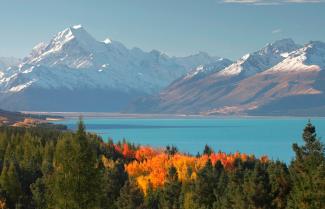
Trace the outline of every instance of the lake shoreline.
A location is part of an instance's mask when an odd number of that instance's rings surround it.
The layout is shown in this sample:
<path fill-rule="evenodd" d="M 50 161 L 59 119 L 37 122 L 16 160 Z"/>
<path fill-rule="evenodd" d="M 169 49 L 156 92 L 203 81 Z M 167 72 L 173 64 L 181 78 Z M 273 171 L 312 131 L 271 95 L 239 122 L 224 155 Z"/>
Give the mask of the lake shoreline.
<path fill-rule="evenodd" d="M 32 111 L 20 111 L 26 114 L 41 115 L 58 116 L 63 117 L 62 119 L 56 118 L 56 122 L 57 121 L 68 119 L 73 119 L 77 118 L 81 116 L 84 118 L 103 119 L 133 119 L 131 118 L 138 119 L 201 119 L 199 118 L 206 119 L 215 119 L 217 118 L 236 119 L 240 118 L 241 119 L 245 118 L 250 119 L 260 118 L 263 119 L 275 119 L 273 118 L 279 119 L 283 118 L 287 119 L 294 118 L 292 119 L 299 118 L 306 118 L 310 119 L 317 118 L 325 118 L 321 116 L 290 116 L 292 115 L 286 116 L 287 115 L 279 116 L 273 116 L 267 115 L 263 116 L 247 115 L 211 115 L 189 114 L 153 114 L 131 113 L 105 112 L 54 112 Z"/>

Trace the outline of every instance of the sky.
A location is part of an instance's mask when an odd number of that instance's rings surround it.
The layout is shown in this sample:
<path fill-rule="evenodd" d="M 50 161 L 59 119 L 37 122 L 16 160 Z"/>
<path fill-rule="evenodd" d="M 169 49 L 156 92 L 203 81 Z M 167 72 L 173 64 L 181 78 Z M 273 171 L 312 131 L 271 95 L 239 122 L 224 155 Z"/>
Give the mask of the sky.
<path fill-rule="evenodd" d="M 156 49 L 172 56 L 184 56 L 203 51 L 215 56 L 237 59 L 248 52 L 256 50 L 273 41 L 284 38 L 291 38 L 298 43 L 303 44 L 311 40 L 325 41 L 325 0 L 0 0 L 0 56 L 13 56 L 21 58 L 28 55 L 34 45 L 42 41 L 47 42 L 58 32 L 70 26 L 80 24 L 92 35 L 98 40 L 103 40 L 107 37 L 121 42 L 129 48 L 138 47 L 146 51 Z"/>

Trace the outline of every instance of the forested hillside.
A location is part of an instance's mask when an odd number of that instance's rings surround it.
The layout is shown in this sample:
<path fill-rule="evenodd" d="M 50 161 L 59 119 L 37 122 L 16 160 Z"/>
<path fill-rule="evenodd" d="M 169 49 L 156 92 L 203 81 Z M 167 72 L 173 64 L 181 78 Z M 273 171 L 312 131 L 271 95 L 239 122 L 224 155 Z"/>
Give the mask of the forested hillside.
<path fill-rule="evenodd" d="M 50 128 L 26 128 L 0 127 L 0 209 L 153 209 L 278 209 L 320 209 L 325 207 L 325 163 L 324 146 L 317 137 L 315 127 L 309 122 L 304 129 L 302 137 L 304 142 L 303 146 L 293 145 L 293 149 L 296 155 L 292 162 L 288 165 L 282 162 L 270 160 L 265 156 L 257 158 L 252 155 L 241 153 L 228 154 L 220 152 L 214 152 L 208 145 L 204 148 L 203 152 L 193 156 L 179 152 L 175 146 L 169 146 L 161 149 L 130 144 L 125 141 L 115 143 L 111 140 L 105 142 L 97 135 L 86 132 L 84 124 L 81 120 L 76 132 L 54 130 Z"/>

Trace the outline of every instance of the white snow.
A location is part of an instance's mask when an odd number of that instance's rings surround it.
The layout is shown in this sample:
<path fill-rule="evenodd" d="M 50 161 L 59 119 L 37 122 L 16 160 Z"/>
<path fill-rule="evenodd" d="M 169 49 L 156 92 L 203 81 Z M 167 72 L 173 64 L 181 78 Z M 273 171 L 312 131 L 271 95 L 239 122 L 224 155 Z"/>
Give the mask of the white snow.
<path fill-rule="evenodd" d="M 323 43 L 317 42 L 313 42 L 308 44 L 304 47 L 297 50 L 289 54 L 288 57 L 278 64 L 269 69 L 270 70 L 265 71 L 265 73 L 288 72 L 293 72 L 314 71 L 318 71 L 323 70 L 321 69 L 325 67 L 325 44 Z"/>
<path fill-rule="evenodd" d="M 219 71 L 224 68 L 228 66 L 232 63 L 230 60 L 224 58 L 220 58 L 215 61 L 211 63 L 204 65 L 200 65 L 188 73 L 186 75 L 183 79 L 187 80 L 200 75 L 208 75 Z"/>
<path fill-rule="evenodd" d="M 10 88 L 9 91 L 12 92 L 19 92 L 31 85 L 31 84 L 35 82 L 35 80 L 34 80 L 27 82 L 28 83 L 18 85 Z"/>
<path fill-rule="evenodd" d="M 85 29 L 80 26 L 72 26 L 56 34 L 48 44 L 41 43 L 35 46 L 30 56 L 26 57 L 20 67 L 8 74 L 0 78 L 0 91 L 6 91 L 17 92 L 27 88 L 33 83 L 33 87 L 38 88 L 52 89 L 61 88 L 75 89 L 84 88 L 91 88 L 106 89 L 113 88 L 125 91 L 133 90 L 151 94 L 157 92 L 168 85 L 174 80 L 189 71 L 181 61 L 158 52 L 145 52 L 140 49 L 132 50 L 128 49 L 121 43 L 107 39 L 103 42 L 98 41 L 91 36 Z M 213 59 L 207 55 L 194 56 L 185 58 L 187 66 L 193 67 L 200 63 L 205 63 Z"/>
<path fill-rule="evenodd" d="M 251 76 L 257 73 L 262 72 L 266 70 L 275 65 L 283 60 L 287 53 L 289 53 L 297 49 L 300 45 L 296 45 L 291 39 L 284 39 L 275 42 L 271 44 L 267 44 L 265 47 L 258 51 L 251 53 L 245 55 L 233 64 L 219 72 L 218 75 L 221 76 L 236 76 L 240 75 L 246 77 Z"/>
<path fill-rule="evenodd" d="M 72 26 L 73 29 L 79 29 L 83 27 L 81 26 L 83 25 L 80 24 Z"/>
<path fill-rule="evenodd" d="M 104 64 L 100 67 L 105 68 L 106 68 L 110 65 L 108 64 Z"/>
<path fill-rule="evenodd" d="M 108 38 L 106 38 L 103 42 L 103 43 L 108 44 L 112 43 L 112 41 Z"/>

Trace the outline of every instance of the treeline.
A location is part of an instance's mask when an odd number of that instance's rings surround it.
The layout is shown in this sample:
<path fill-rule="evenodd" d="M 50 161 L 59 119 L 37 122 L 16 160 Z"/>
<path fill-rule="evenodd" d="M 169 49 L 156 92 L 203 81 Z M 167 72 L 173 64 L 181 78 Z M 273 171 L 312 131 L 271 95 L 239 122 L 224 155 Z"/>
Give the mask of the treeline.
<path fill-rule="evenodd" d="M 214 151 L 207 145 L 201 155 L 193 156 L 178 152 L 177 148 L 168 146 L 164 149 L 154 149 L 150 147 L 136 146 L 125 141 L 114 144 L 112 140 L 105 142 L 97 135 L 86 132 L 84 124 L 80 121 L 77 132 L 62 131 L 46 128 L 22 128 L 0 127 L 0 209 L 156 209 L 320 209 L 325 208 L 325 163 L 324 146 L 317 137 L 315 127 L 309 122 L 304 129 L 303 136 L 304 144 L 300 146 L 294 144 L 295 159 L 288 165 L 279 161 L 273 161 L 263 157 L 258 159 L 253 156 L 241 153 L 227 154 Z"/>

